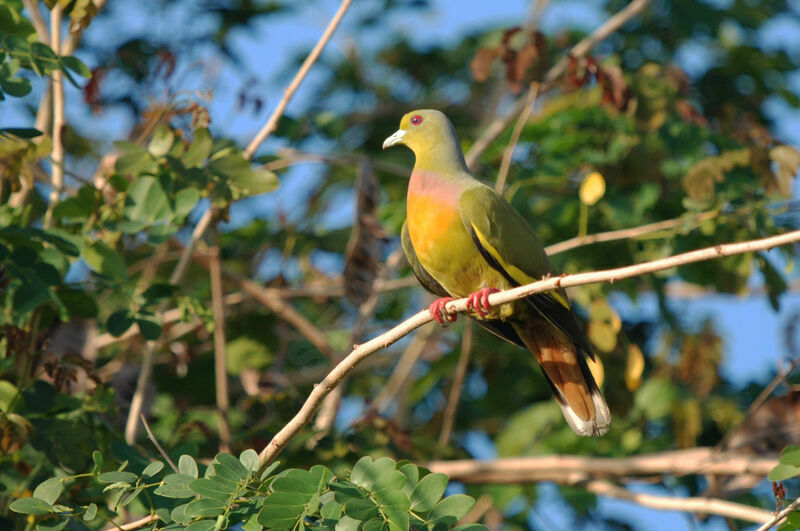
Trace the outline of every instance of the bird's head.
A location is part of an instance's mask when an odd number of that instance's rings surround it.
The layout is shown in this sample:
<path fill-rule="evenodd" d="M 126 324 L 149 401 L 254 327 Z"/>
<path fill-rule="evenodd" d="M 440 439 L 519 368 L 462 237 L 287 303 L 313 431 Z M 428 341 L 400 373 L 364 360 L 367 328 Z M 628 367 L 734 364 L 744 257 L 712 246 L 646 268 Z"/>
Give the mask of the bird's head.
<path fill-rule="evenodd" d="M 404 144 L 416 153 L 441 143 L 442 140 L 454 136 L 453 127 L 447 117 L 441 111 L 430 109 L 413 110 L 401 118 L 399 129 L 383 142 L 383 149 L 399 144 Z"/>
<path fill-rule="evenodd" d="M 449 119 L 441 111 L 430 109 L 413 110 L 401 118 L 399 129 L 385 140 L 382 145 L 383 149 L 399 144 L 405 145 L 413 151 L 417 159 L 417 165 L 452 164 L 460 169 L 465 166 L 461 149 L 455 130 Z"/>

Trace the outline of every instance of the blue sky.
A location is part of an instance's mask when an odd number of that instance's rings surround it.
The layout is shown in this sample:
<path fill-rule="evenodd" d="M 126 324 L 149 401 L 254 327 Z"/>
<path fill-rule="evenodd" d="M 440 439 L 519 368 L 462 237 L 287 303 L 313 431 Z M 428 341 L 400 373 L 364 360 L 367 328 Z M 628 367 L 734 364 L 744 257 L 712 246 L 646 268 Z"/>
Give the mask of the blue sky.
<path fill-rule="evenodd" d="M 328 0 L 312 7 L 302 3 L 291 13 L 270 18 L 250 31 L 236 32 L 230 44 L 241 53 L 245 63 L 241 68 L 214 55 L 210 46 L 197 45 L 189 56 L 179 58 L 178 75 L 184 75 L 186 90 L 214 90 L 210 105 L 212 128 L 221 128 L 244 145 L 262 125 L 294 72 L 286 60 L 307 50 L 321 33 L 339 2 Z M 724 373 L 738 383 L 768 379 L 786 352 L 783 342 L 783 329 L 790 315 L 800 310 L 800 294 L 789 294 L 782 299 L 782 311 L 774 313 L 764 297 L 717 296 L 674 300 L 669 304 L 689 323 L 699 323 L 710 314 L 725 339 Z M 465 34 L 492 27 L 514 26 L 529 16 L 529 0 L 439 0 L 431 11 L 410 11 L 392 19 L 390 31 L 407 34 L 417 46 L 457 40 Z M 184 38 L 199 33 L 210 20 L 195 14 L 190 25 L 186 25 L 185 3 L 171 4 L 156 12 L 147 11 L 145 3 L 109 2 L 115 22 L 113 36 L 101 28 L 90 28 L 85 38 L 89 44 L 110 39 L 122 41 L 143 32 L 171 38 L 176 32 Z M 318 166 L 298 165 L 284 175 L 280 192 L 250 200 L 233 212 L 233 223 L 243 223 L 252 217 L 274 215 L 281 205 L 289 205 L 306 196 L 319 182 Z M 590 30 L 605 20 L 601 1 L 552 1 L 541 19 L 540 27 L 549 33 L 567 27 Z M 130 128 L 129 116 L 119 110 L 92 116 L 84 105 L 68 105 L 68 120 L 81 129 L 112 140 L 119 139 L 119 132 Z M 687 528 L 687 520 L 683 515 L 651 511 L 613 500 L 601 500 L 601 510 L 624 516 L 639 527 L 654 530 Z M 755 39 L 765 47 L 786 49 L 800 61 L 800 20 L 784 16 L 775 20 Z M 553 524 L 561 529 L 570 529 L 569 514 L 552 489 L 544 488 L 541 501 L 531 516 L 532 527 L 545 528 Z M 766 103 L 765 111 L 776 118 L 776 132 L 783 140 L 800 146 L 800 113 L 775 98 Z M 702 74 L 714 56 L 699 42 L 685 47 L 678 56 L 679 63 L 692 75 Z M 237 93 L 244 84 L 268 96 L 260 113 L 242 112 L 236 109 Z M 0 116 L 0 126 L 20 126 L 32 123 L 19 104 L 7 101 Z M 620 296 L 615 303 L 623 314 L 658 315 L 654 300 L 645 296 L 635 307 Z M 323 55 L 329 57 L 345 54 L 351 41 L 346 18 Z M 313 71 L 288 108 L 288 115 L 299 111 L 307 101 L 313 85 L 323 80 Z M 492 449 L 479 441 L 467 445 L 480 457 L 489 457 Z M 385 33 L 366 34 L 358 45 L 365 46 L 385 39 Z M 329 223 L 352 218 L 347 205 Z M 81 94 L 74 88 L 67 89 L 67 102 L 80 100 Z M 91 68 L 97 60 L 88 54 L 78 54 Z M 792 77 L 794 90 L 800 94 L 800 73 Z M 725 529 L 719 523 L 701 524 L 702 529 Z M 37 93 L 27 99 L 36 103 Z M 364 8 L 354 1 L 354 10 Z M 154 97 L 158 97 L 158 87 L 154 87 Z"/>

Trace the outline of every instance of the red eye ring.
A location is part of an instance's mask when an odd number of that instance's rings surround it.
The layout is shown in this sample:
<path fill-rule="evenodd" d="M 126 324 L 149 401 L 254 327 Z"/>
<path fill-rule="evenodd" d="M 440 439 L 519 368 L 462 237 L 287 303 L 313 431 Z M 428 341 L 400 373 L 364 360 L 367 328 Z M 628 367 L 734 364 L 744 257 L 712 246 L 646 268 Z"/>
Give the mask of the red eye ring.
<path fill-rule="evenodd" d="M 418 125 L 422 123 L 423 119 L 420 115 L 415 115 L 411 117 L 410 121 L 412 125 Z"/>

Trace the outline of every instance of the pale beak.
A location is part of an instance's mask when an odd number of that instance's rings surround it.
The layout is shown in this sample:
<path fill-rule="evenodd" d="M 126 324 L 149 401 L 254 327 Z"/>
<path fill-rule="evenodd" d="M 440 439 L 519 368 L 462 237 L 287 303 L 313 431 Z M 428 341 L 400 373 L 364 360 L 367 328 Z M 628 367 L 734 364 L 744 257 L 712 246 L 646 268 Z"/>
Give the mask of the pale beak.
<path fill-rule="evenodd" d="M 407 133 L 407 130 L 400 129 L 384 140 L 382 147 L 384 150 L 399 143 L 402 143 L 404 137 Z"/>

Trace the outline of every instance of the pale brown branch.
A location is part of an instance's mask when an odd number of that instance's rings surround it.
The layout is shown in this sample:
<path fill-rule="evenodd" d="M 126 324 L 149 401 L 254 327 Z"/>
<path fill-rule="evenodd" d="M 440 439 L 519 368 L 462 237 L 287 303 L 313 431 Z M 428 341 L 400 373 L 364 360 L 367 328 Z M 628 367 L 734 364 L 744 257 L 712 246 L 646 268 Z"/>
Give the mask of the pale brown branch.
<path fill-rule="evenodd" d="M 615 269 L 554 277 L 490 295 L 489 303 L 494 306 L 553 289 L 595 283 L 615 281 L 673 268 L 682 265 L 749 252 L 767 249 L 800 241 L 800 231 L 793 231 L 780 235 L 746 242 L 725 244 L 680 254 L 666 258 Z M 358 363 L 379 349 L 385 348 L 432 319 L 428 310 L 423 310 L 386 332 L 355 348 L 343 361 L 336 365 L 322 381 L 316 385 L 297 414 L 279 431 L 260 453 L 262 463 L 269 463 L 301 429 L 307 423 L 322 401 Z M 466 311 L 467 298 L 462 298 L 447 304 L 446 309 L 452 313 Z"/>
<path fill-rule="evenodd" d="M 633 0 L 630 4 L 608 19 L 600 26 L 574 46 L 568 54 L 574 57 L 582 57 L 590 51 L 595 45 L 609 36 L 638 14 L 642 12 L 651 0 Z M 507 127 L 515 117 L 523 111 L 527 97 L 519 97 L 515 103 L 511 111 L 505 115 L 494 120 L 482 133 L 470 148 L 465 157 L 467 164 L 471 169 L 481 155 Z M 564 56 L 558 63 L 549 69 L 545 75 L 544 82 L 540 89 L 540 94 L 548 91 L 553 87 L 553 82 L 565 72 L 568 61 L 568 56 Z"/>
<path fill-rule="evenodd" d="M 62 55 L 72 55 L 80 43 L 83 34 L 83 30 L 71 33 L 63 45 Z M 92 0 L 98 13 L 101 11 L 106 3 L 106 0 Z"/>
<path fill-rule="evenodd" d="M 686 225 L 688 221 L 695 224 L 711 219 L 719 215 L 718 211 L 708 211 L 696 215 L 690 218 L 682 217 L 670 219 L 625 229 L 614 230 L 576 237 L 548 246 L 545 249 L 548 255 L 555 255 L 575 248 L 597 243 L 636 238 L 645 235 L 664 230 L 672 229 Z"/>
<path fill-rule="evenodd" d="M 796 499 L 785 508 L 776 514 L 772 515 L 764 524 L 759 527 L 757 531 L 766 531 L 770 529 L 784 520 L 790 513 L 794 511 L 800 507 L 800 497 Z"/>
<path fill-rule="evenodd" d="M 539 91 L 540 83 L 533 82 L 530 87 L 521 112 L 513 130 L 511 137 L 503 155 L 495 187 L 495 191 L 502 196 L 505 186 L 513 155 L 524 127 L 531 115 L 535 101 Z"/>
<path fill-rule="evenodd" d="M 408 170 L 407 166 L 385 162 L 380 160 L 374 160 L 369 157 L 353 154 L 336 155 L 304 152 L 293 148 L 283 148 L 277 154 L 282 158 L 264 164 L 264 169 L 274 171 L 286 168 L 296 164 L 305 163 L 324 163 L 345 166 L 360 165 L 367 162 L 376 169 L 399 176 L 406 178 L 408 177 Z"/>
<path fill-rule="evenodd" d="M 228 393 L 227 365 L 225 325 L 224 291 L 222 280 L 221 267 L 218 247 L 214 245 L 209 262 L 209 273 L 211 286 L 212 306 L 214 321 L 214 365 L 216 400 L 219 420 L 220 452 L 230 452 L 231 432 L 228 420 L 228 411 L 230 407 L 230 401 Z"/>
<path fill-rule="evenodd" d="M 54 208 L 59 201 L 64 187 L 64 171 L 65 155 L 62 137 L 62 132 L 66 123 L 65 116 L 65 101 L 63 81 L 63 73 L 57 68 L 51 75 L 51 84 L 53 107 L 53 117 L 51 163 L 51 190 L 47 209 L 43 219 L 43 228 L 50 228 L 52 224 L 52 217 Z M 61 55 L 61 27 L 63 8 L 61 4 L 57 3 L 52 10 L 50 19 L 51 43 L 53 50 L 57 55 Z"/>
<path fill-rule="evenodd" d="M 47 26 L 38 8 L 38 0 L 22 0 L 25 7 L 30 13 L 31 17 L 31 21 L 37 33 L 37 35 L 40 41 L 45 44 L 50 44 L 50 38 L 48 33 Z"/>
<path fill-rule="evenodd" d="M 352 0 L 342 0 L 339 8 L 315 46 L 306 58 L 294 78 L 284 92 L 283 96 L 263 127 L 243 152 L 249 160 L 260 145 L 275 129 L 289 102 L 297 89 L 333 34 L 350 5 Z"/>
<path fill-rule="evenodd" d="M 159 519 L 157 515 L 153 514 L 148 516 L 147 516 L 129 523 L 106 528 L 108 530 L 112 529 L 122 531 L 130 531 L 144 527 Z"/>
<path fill-rule="evenodd" d="M 442 425 L 438 442 L 440 446 L 446 446 L 449 442 L 454 424 L 462 387 L 466 376 L 472 345 L 473 328 L 471 320 L 466 322 L 464 330 L 459 358 L 453 379 L 446 407 L 443 413 Z"/>
<path fill-rule="evenodd" d="M 589 491 L 599 495 L 626 500 L 642 506 L 665 511 L 677 511 L 710 515 L 718 515 L 753 522 L 763 522 L 765 518 L 769 516 L 769 511 L 759 508 L 719 499 L 704 497 L 672 497 L 633 492 L 604 480 L 593 480 L 581 485 Z"/>
<path fill-rule="evenodd" d="M 689 449 L 625 457 L 607 458 L 562 455 L 506 458 L 485 461 L 469 459 L 431 462 L 426 465 L 431 471 L 445 473 L 451 480 L 469 483 L 486 483 L 509 484 L 551 481 L 567 484 L 573 484 L 593 479 L 620 479 L 661 477 L 665 475 L 678 476 L 699 474 L 736 476 L 743 475 L 765 476 L 778 462 L 777 457 L 767 458 L 732 452 L 718 452 L 712 448 L 699 447 Z"/>

